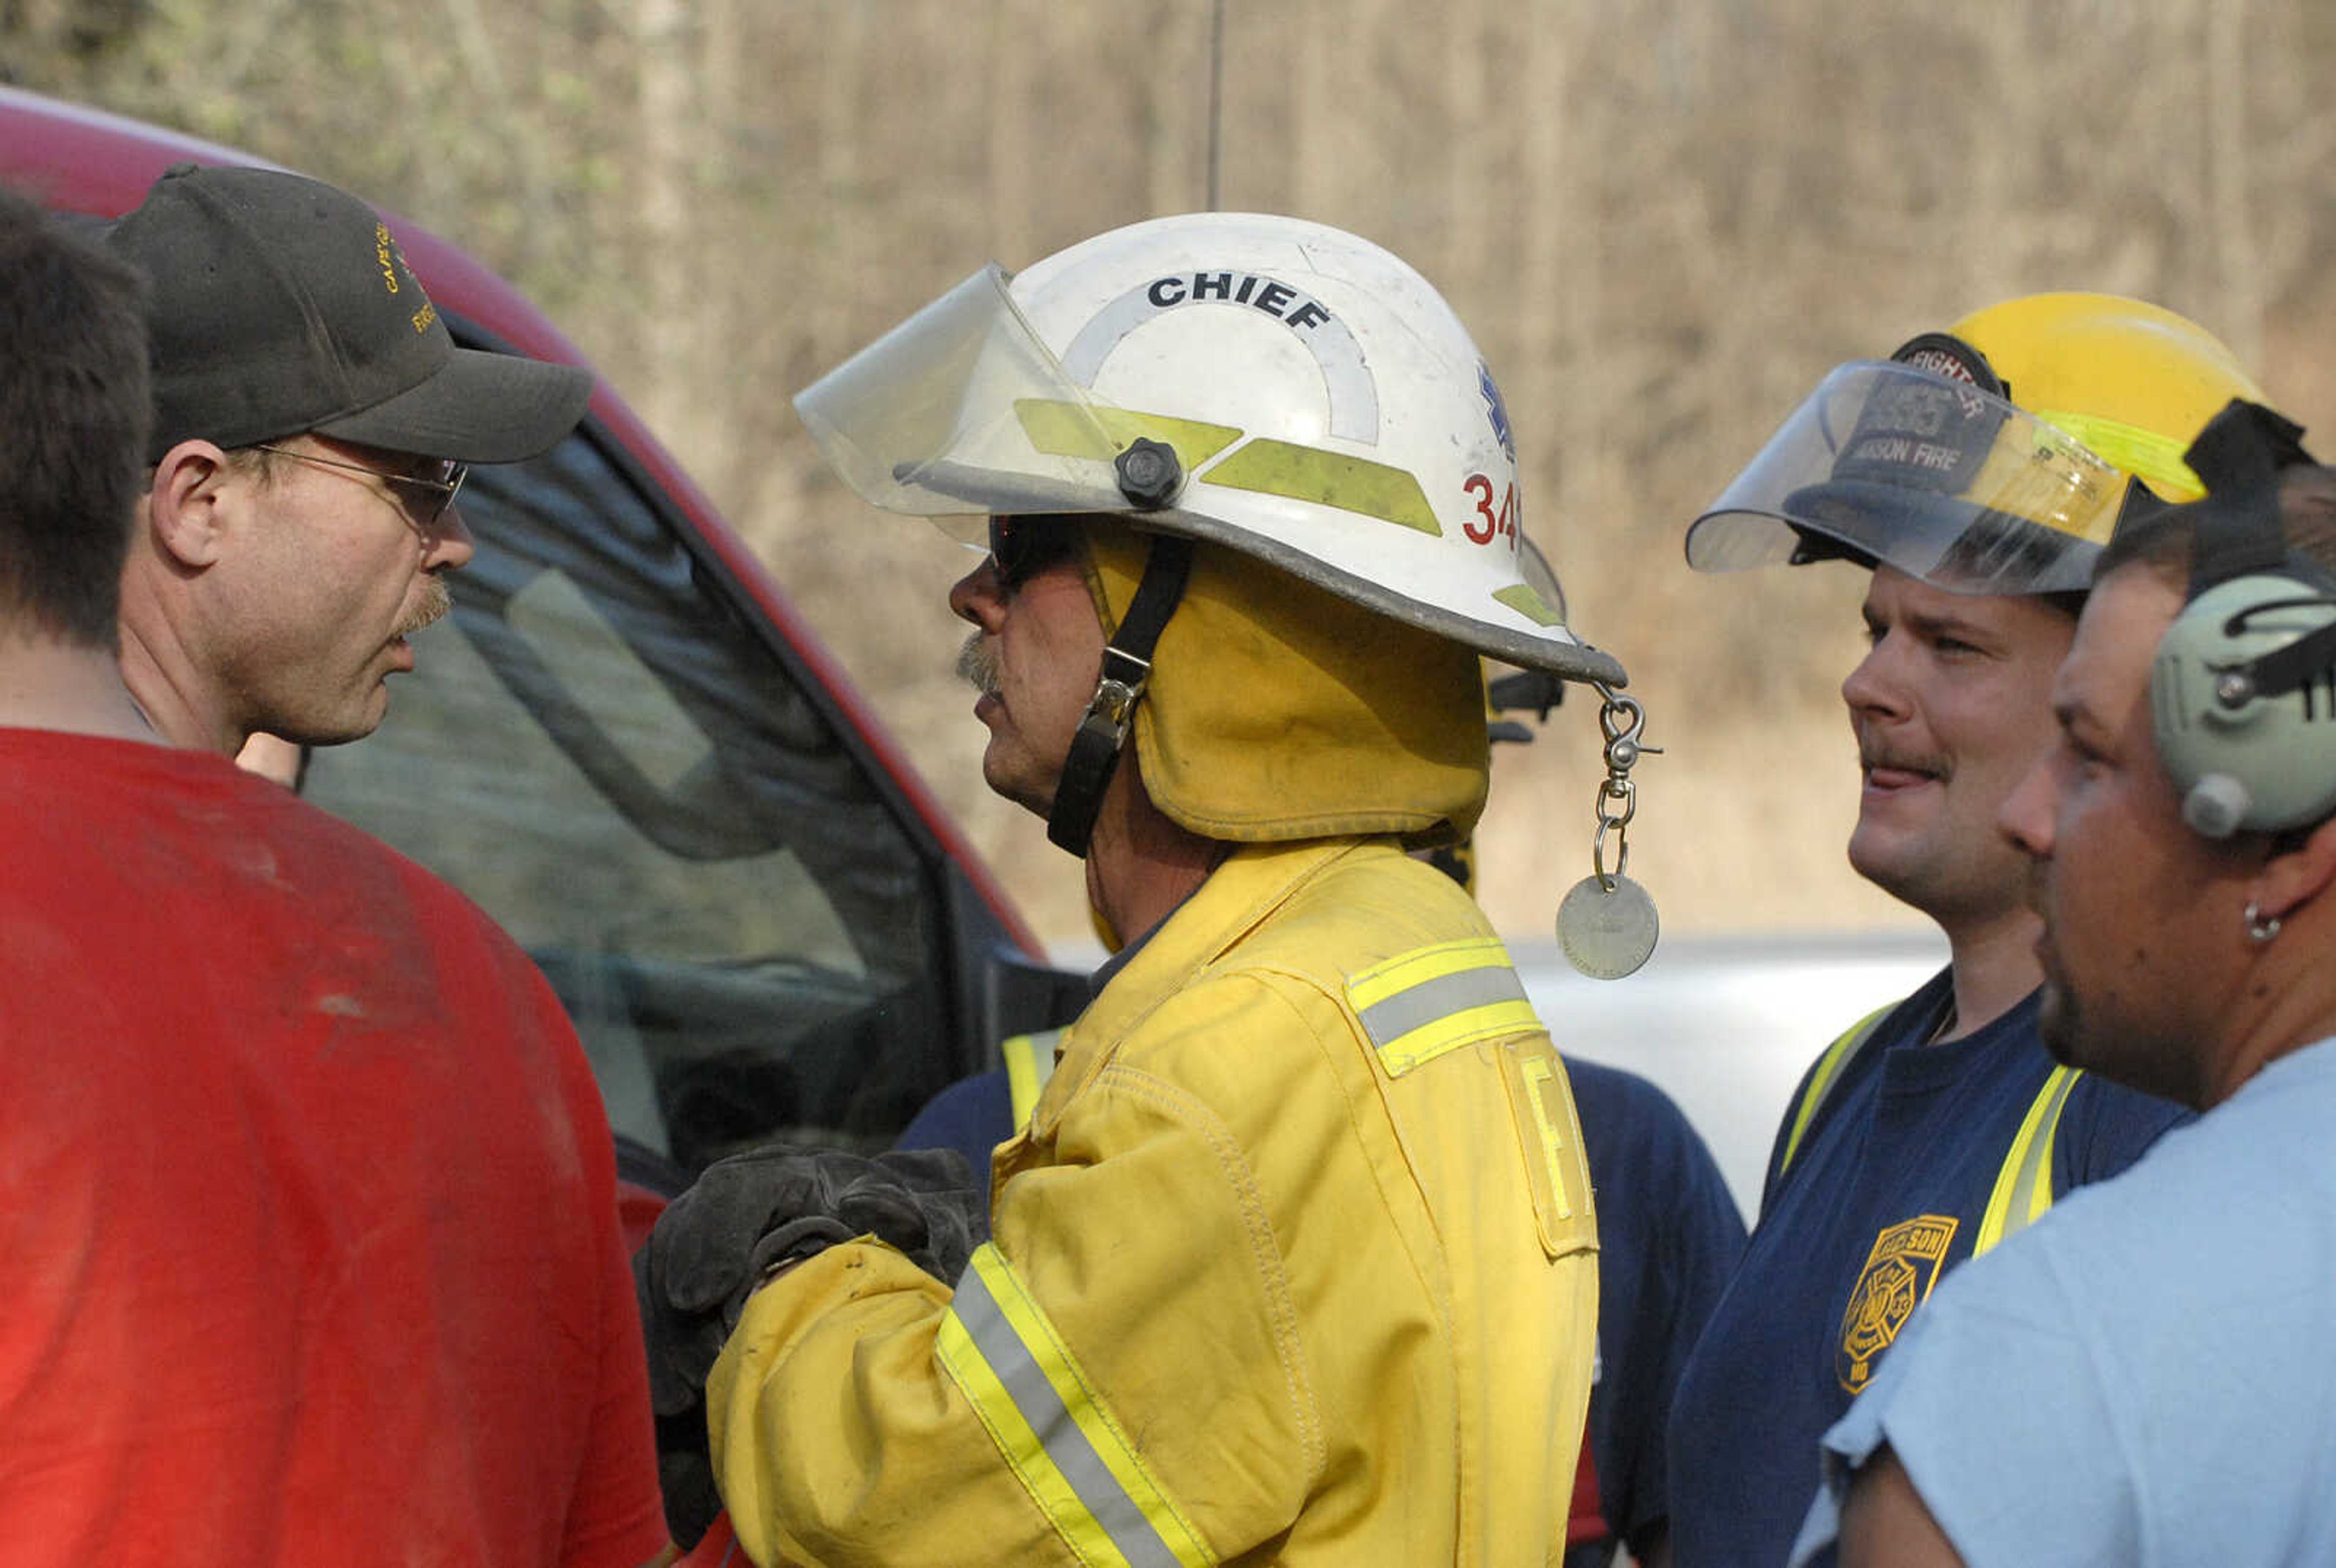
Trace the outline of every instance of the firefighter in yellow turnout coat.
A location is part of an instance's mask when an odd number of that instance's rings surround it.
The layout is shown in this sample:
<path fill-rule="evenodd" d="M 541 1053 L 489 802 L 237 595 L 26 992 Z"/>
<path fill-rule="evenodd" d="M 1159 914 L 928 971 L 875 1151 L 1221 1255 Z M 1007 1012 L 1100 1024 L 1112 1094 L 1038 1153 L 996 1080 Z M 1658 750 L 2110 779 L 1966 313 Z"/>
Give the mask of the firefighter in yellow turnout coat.
<path fill-rule="evenodd" d="M 947 1563 L 1493 1563 L 1555 1559 L 1584 1406 L 1595 1287 L 1592 1222 L 1565 1082 L 1494 940 L 1458 889 L 1383 842 L 1334 841 L 1242 851 L 1211 877 L 1079 1019 L 1031 1130 L 999 1151 L 994 1235 L 953 1292 L 874 1244 L 832 1249 L 756 1295 L 715 1374 L 713 1402 L 718 1471 L 742 1537 L 759 1558 Z M 1442 989 L 1484 998 L 1377 1045 L 1370 1021 Z"/>
<path fill-rule="evenodd" d="M 996 1153 L 992 1238 L 950 1283 L 871 1238 L 781 1262 L 747 1302 L 707 1387 L 715 1473 L 743 1542 L 759 1561 L 828 1563 L 1524 1563 L 1560 1560 L 1595 1329 L 1595 1219 L 1567 1078 L 1499 941 L 1464 892 L 1404 851 L 1466 832 L 1481 810 L 1489 774 L 1477 694 L 1479 653 L 1612 683 L 1621 667 L 1572 638 L 1551 593 L 1519 570 L 1514 455 L 1497 392 L 1462 326 L 1418 275 L 1367 241 L 1295 220 L 1226 215 L 1162 220 L 1091 240 L 1014 278 L 979 274 L 804 394 L 798 406 L 855 489 L 900 511 L 987 510 L 991 553 L 957 589 L 993 787 L 1047 814 L 1054 841 L 1081 854 L 1097 914 L 1133 940 L 1106 968 L 1024 1133 Z"/>

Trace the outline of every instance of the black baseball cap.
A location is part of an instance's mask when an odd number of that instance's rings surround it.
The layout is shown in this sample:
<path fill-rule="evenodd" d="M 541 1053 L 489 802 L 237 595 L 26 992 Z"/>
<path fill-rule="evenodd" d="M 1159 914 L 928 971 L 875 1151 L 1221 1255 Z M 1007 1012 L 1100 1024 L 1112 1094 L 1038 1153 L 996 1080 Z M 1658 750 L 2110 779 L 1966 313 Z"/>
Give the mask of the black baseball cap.
<path fill-rule="evenodd" d="M 478 463 L 519 461 L 549 449 L 576 425 L 590 395 L 591 375 L 579 367 L 458 347 L 378 215 L 364 202 L 327 184 L 278 170 L 178 164 L 161 175 L 139 208 L 109 226 L 104 242 L 149 277 L 155 423 L 149 461 L 191 437 L 235 449 L 308 432 L 396 453 Z"/>

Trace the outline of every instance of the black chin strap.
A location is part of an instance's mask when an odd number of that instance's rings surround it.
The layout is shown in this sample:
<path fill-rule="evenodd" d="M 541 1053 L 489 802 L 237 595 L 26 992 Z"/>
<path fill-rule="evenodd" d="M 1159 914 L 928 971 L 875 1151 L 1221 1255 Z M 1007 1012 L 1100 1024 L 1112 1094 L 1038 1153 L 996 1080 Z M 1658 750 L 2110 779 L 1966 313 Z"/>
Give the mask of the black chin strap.
<path fill-rule="evenodd" d="M 1180 600 L 1188 579 L 1193 546 L 1190 539 L 1163 534 L 1153 537 L 1143 578 L 1116 634 L 1104 651 L 1099 683 L 1066 758 L 1048 820 L 1048 837 L 1053 843 L 1083 858 L 1086 852 L 1102 798 L 1114 773 L 1145 689 L 1158 638 Z"/>
<path fill-rule="evenodd" d="M 2287 467 L 2313 462 L 2302 443 L 2302 427 L 2263 406 L 2235 398 L 2206 425 L 2184 456 L 2209 493 L 2196 507 L 2194 561 L 2187 599 L 2193 602 L 2209 589 L 2245 575 L 2266 574 L 2292 577 L 2304 591 L 2295 597 L 2253 604 L 2228 618 L 2222 629 L 2224 638 L 2238 636 L 2251 618 L 2287 609 L 2324 607 L 2336 598 L 2336 582 L 2318 563 L 2291 549 L 2284 533 L 2280 507 L 2280 473 Z M 2217 697 L 2228 707 L 2287 694 L 2319 677 L 2336 658 L 2336 623 L 2221 672 Z"/>
<path fill-rule="evenodd" d="M 2193 567 L 2188 596 L 2193 600 L 2212 588 L 2243 576 L 2281 571 L 2293 565 L 2280 518 L 2279 473 L 2284 467 L 2312 461 L 2301 443 L 2302 428 L 2263 405 L 2234 398 L 2204 428 L 2184 456 L 2208 492 L 2208 500 L 2197 509 Z M 2302 574 L 2316 575 L 2307 564 Z"/>

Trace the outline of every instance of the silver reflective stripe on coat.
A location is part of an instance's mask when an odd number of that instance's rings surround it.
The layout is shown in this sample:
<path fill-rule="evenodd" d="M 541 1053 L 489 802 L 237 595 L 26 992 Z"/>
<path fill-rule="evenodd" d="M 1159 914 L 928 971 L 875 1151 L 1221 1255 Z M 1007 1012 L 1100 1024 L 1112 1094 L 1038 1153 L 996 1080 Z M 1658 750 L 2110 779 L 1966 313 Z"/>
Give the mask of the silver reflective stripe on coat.
<path fill-rule="evenodd" d="M 1082 1563 L 1128 1568 L 1208 1568 L 1217 1561 L 1197 1532 L 1174 1508 L 995 1244 L 984 1244 L 960 1278 L 936 1343 L 939 1357 L 1034 1500 Z"/>
<path fill-rule="evenodd" d="M 1347 980 L 1347 1000 L 1389 1075 L 1399 1076 L 1455 1048 L 1482 1040 L 1539 1032 L 1543 1029 L 1505 950 L 1496 938 L 1484 937 L 1426 947 L 1379 963 Z"/>

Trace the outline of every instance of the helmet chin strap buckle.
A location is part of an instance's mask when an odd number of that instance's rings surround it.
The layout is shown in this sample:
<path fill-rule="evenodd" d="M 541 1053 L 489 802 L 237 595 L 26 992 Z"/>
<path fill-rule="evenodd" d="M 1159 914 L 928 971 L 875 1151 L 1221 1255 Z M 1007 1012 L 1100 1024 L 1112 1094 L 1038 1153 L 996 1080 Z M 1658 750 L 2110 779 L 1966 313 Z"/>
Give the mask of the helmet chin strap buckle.
<path fill-rule="evenodd" d="M 1105 648 L 1102 676 L 1079 727 L 1082 734 L 1095 730 L 1117 753 L 1133 726 L 1135 710 L 1146 689 L 1151 663 L 1114 646 Z"/>
<path fill-rule="evenodd" d="M 1135 712 L 1144 696 L 1151 667 L 1149 661 L 1115 646 L 1107 646 L 1104 652 L 1102 675 L 1067 753 L 1048 820 L 1049 841 L 1083 858 L 1090 840 L 1096 813 L 1133 726 Z"/>
<path fill-rule="evenodd" d="M 1048 840 L 1075 855 L 1085 856 L 1103 797 L 1128 738 L 1147 685 L 1156 639 L 1181 598 L 1191 566 L 1192 541 L 1162 534 L 1153 538 L 1144 577 L 1115 638 L 1104 648 L 1098 684 L 1066 757 L 1048 818 Z"/>

